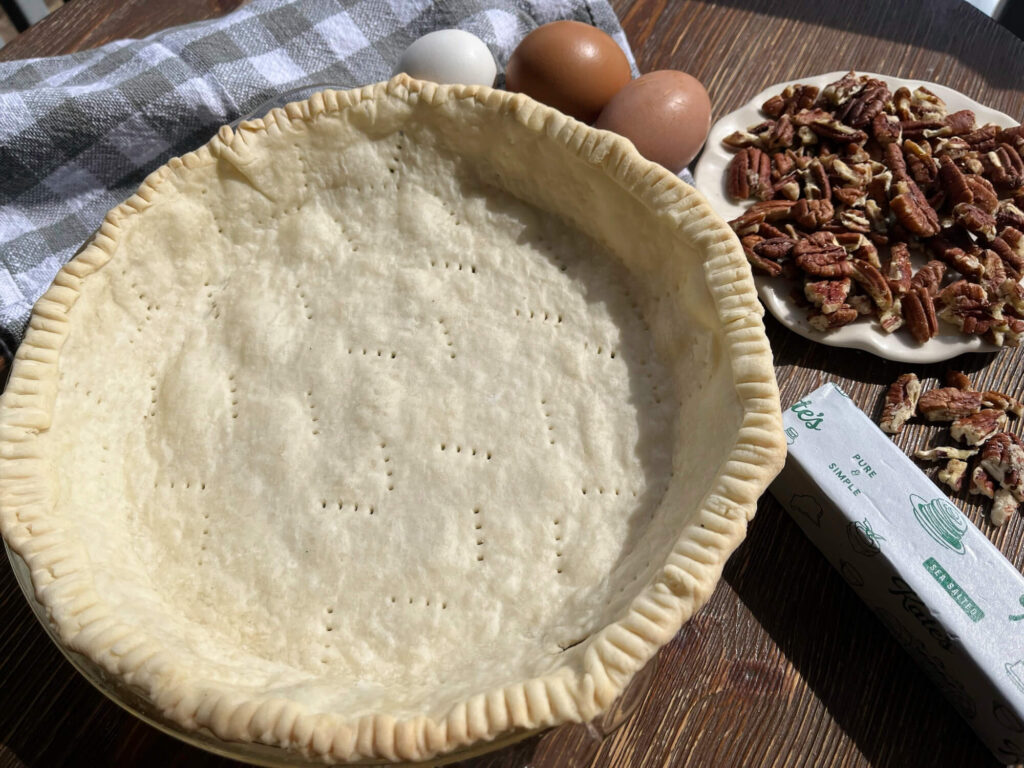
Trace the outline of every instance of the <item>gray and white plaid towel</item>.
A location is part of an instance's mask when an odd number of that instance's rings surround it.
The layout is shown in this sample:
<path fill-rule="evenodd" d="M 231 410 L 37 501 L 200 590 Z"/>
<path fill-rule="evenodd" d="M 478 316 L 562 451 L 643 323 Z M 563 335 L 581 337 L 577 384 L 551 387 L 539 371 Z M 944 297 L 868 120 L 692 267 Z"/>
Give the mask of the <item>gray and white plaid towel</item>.
<path fill-rule="evenodd" d="M 536 25 L 567 17 L 592 24 L 612 34 L 633 61 L 622 29 L 606 0 L 257 0 L 222 18 L 167 30 L 141 40 L 122 40 L 88 51 L 65 56 L 0 63 L 0 355 L 8 356 L 20 340 L 33 305 L 62 266 L 98 226 L 107 211 L 130 195 L 147 174 L 171 157 L 190 151 L 208 140 L 219 126 L 246 114 L 279 93 L 319 82 L 354 87 L 390 78 L 401 51 L 416 38 L 434 29 L 458 27 L 476 34 L 488 44 L 502 70 L 517 42 Z"/>

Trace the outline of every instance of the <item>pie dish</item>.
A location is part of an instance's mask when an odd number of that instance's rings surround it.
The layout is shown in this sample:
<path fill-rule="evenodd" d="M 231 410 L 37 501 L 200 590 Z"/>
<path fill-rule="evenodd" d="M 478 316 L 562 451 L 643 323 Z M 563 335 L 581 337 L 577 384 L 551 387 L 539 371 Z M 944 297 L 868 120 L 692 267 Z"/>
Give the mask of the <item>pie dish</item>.
<path fill-rule="evenodd" d="M 709 595 L 785 451 L 771 355 L 748 265 L 733 233 L 695 190 L 639 156 L 625 139 L 587 127 L 524 96 L 477 86 L 438 86 L 401 77 L 347 93 L 328 90 L 239 126 L 151 174 L 133 197 L 114 210 L 37 305 L 0 404 L 0 522 L 5 539 L 30 569 L 35 592 L 61 642 L 136 690 L 170 721 L 227 742 L 256 742 L 325 761 L 421 760 L 495 737 L 596 717 Z"/>
<path fill-rule="evenodd" d="M 786 281 L 755 274 L 759 295 L 771 314 L 786 327 L 807 339 L 824 345 L 863 350 L 882 358 L 901 362 L 925 364 L 948 360 L 966 353 L 997 352 L 1002 348 L 985 341 L 981 336 L 966 336 L 944 322 L 939 324 L 939 334 L 924 344 L 917 344 L 907 334 L 886 334 L 876 323 L 858 322 L 824 333 L 810 326 L 806 311 L 788 298 L 793 285 Z M 726 191 L 726 170 L 735 152 L 724 145 L 722 140 L 735 131 L 745 129 L 762 121 L 761 105 L 770 97 L 779 93 L 789 85 L 804 84 L 822 88 L 846 75 L 847 69 L 770 85 L 737 110 L 724 116 L 712 126 L 706 145 L 695 171 L 696 185 L 717 212 L 729 221 L 741 215 L 749 203 L 738 203 L 730 199 Z M 951 112 L 963 109 L 973 110 L 979 125 L 990 123 L 1005 127 L 1018 124 L 1008 115 L 986 106 L 949 87 L 921 80 L 900 78 L 857 70 L 857 74 L 884 80 L 894 91 L 902 86 L 912 90 L 924 86 L 942 99 Z M 924 262 L 915 261 L 915 269 Z"/>

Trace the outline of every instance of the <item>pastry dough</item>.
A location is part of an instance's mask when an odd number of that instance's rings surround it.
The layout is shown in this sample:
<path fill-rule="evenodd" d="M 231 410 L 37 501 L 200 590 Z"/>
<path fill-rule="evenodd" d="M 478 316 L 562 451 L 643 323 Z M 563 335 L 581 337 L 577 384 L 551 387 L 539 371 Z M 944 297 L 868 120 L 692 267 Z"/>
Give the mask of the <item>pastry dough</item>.
<path fill-rule="evenodd" d="M 611 702 L 631 677 L 708 597 L 784 453 L 772 360 L 748 267 L 735 237 L 694 190 L 639 156 L 626 140 L 587 127 L 523 96 L 480 87 L 438 86 L 401 77 L 359 91 L 322 93 L 243 125 L 151 174 L 136 195 L 110 213 L 93 241 L 65 268 L 37 306 L 0 407 L 0 520 L 5 538 L 29 563 L 37 593 L 65 644 L 142 690 L 169 719 L 223 738 L 277 745 L 329 760 L 422 759 L 501 734 L 593 717 Z"/>

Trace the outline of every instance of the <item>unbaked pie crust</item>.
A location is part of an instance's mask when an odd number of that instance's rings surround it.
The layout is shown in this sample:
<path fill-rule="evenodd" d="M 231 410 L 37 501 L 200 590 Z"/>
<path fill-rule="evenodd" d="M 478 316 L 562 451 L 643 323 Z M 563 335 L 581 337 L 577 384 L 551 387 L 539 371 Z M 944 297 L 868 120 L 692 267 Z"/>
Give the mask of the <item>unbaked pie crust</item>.
<path fill-rule="evenodd" d="M 521 95 L 480 87 L 438 86 L 401 77 L 359 91 L 325 92 L 232 130 L 152 173 L 133 197 L 110 213 L 92 242 L 64 267 L 35 310 L 0 406 L 0 517 L 4 537 L 29 565 L 37 595 L 64 643 L 146 694 L 169 719 L 223 738 L 277 745 L 325 760 L 423 759 L 502 734 L 593 718 L 708 597 L 784 453 L 772 359 L 748 267 L 735 237 L 697 192 L 638 155 L 626 140 L 587 127 Z"/>

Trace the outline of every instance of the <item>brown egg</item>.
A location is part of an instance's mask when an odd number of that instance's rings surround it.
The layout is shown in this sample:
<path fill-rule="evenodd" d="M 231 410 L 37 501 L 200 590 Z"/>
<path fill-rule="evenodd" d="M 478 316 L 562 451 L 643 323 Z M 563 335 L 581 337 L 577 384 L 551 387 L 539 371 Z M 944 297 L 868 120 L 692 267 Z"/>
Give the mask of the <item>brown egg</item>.
<path fill-rule="evenodd" d="M 598 117 L 595 127 L 613 131 L 631 140 L 643 156 L 666 167 L 674 173 L 678 173 L 696 157 L 704 143 L 710 128 L 711 106 L 709 97 L 703 85 L 689 74 L 672 70 L 660 70 L 643 75 L 622 88 L 610 101 Z"/>
<path fill-rule="evenodd" d="M 630 81 L 631 73 L 626 55 L 608 34 L 592 26 L 577 21 L 558 21 L 538 27 L 526 36 L 513 52 L 506 68 L 506 88 L 524 93 L 539 101 L 585 122 L 592 122 L 612 97 Z"/>

